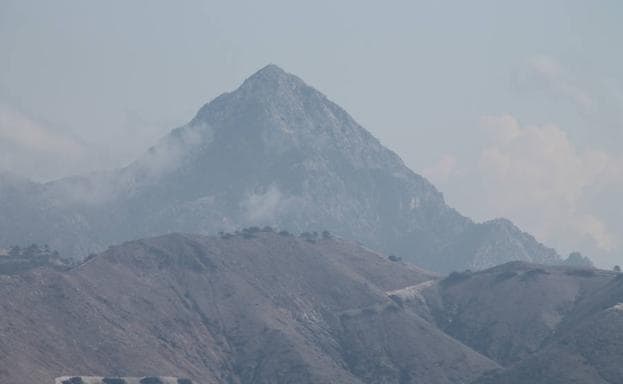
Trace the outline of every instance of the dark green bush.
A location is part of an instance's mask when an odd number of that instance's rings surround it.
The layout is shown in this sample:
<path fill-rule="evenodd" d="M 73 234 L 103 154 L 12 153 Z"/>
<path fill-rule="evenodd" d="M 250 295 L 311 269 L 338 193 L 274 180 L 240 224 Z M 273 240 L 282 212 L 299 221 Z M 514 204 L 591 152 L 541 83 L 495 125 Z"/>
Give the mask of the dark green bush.
<path fill-rule="evenodd" d="M 115 378 L 105 377 L 107 378 L 103 378 L 102 381 L 105 384 L 124 384 L 128 383 L 123 379 L 119 378 Z"/>
<path fill-rule="evenodd" d="M 84 382 L 81 377 L 73 377 L 69 379 L 63 381 L 62 384 L 84 384 Z"/>
<path fill-rule="evenodd" d="M 511 271 L 505 271 L 500 273 L 496 276 L 495 281 L 497 283 L 510 279 L 518 275 L 517 272 Z"/>
<path fill-rule="evenodd" d="M 441 283 L 445 285 L 451 285 L 468 279 L 471 278 L 472 272 L 471 270 L 465 270 L 464 272 L 460 272 L 454 271 L 444 279 L 443 279 Z"/>
<path fill-rule="evenodd" d="M 545 270 L 541 268 L 536 268 L 526 271 L 521 277 L 521 281 L 535 280 L 536 279 L 540 276 L 545 275 L 550 275 L 550 273 Z"/>
<path fill-rule="evenodd" d="M 146 377 L 140 380 L 140 384 L 163 384 L 162 380 L 160 378 L 156 377 Z"/>
<path fill-rule="evenodd" d="M 311 243 L 315 243 L 318 238 L 318 233 L 316 232 L 304 232 L 300 234 L 299 237 L 304 239 L 306 241 Z"/>
<path fill-rule="evenodd" d="M 591 277 L 595 275 L 595 271 L 592 269 L 587 269 L 581 268 L 583 269 L 574 269 L 566 271 L 566 274 L 572 276 L 587 277 Z"/>

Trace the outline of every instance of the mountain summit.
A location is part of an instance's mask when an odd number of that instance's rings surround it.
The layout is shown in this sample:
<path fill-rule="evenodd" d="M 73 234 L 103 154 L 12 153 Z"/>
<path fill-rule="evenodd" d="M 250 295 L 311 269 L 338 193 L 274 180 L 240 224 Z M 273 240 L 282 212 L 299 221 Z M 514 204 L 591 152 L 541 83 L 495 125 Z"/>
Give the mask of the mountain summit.
<path fill-rule="evenodd" d="M 298 77 L 285 71 L 275 64 L 269 64 L 256 72 L 244 81 L 240 89 L 247 88 L 252 88 L 256 87 L 262 89 L 262 91 L 266 91 L 268 89 L 277 89 L 280 87 L 290 88 L 291 89 L 297 87 L 306 87 L 306 83 Z"/>
<path fill-rule="evenodd" d="M 268 225 L 297 232 L 327 229 L 344 237 L 355 239 L 371 247 L 400 256 L 432 270 L 443 272 L 459 269 L 480 269 L 512 260 L 551 263 L 559 262 L 558 255 L 506 221 L 499 220 L 477 224 L 446 205 L 441 193 L 429 182 L 409 169 L 395 153 L 385 147 L 340 107 L 300 79 L 271 64 L 251 76 L 235 91 L 223 94 L 204 106 L 188 124 L 172 131 L 132 164 L 116 171 L 66 179 L 31 187 L 31 192 L 9 195 L 13 200 L 0 195 L 0 206 L 10 207 L 10 214 L 0 217 L 0 245 L 30 242 L 44 242 L 74 256 L 81 256 L 115 242 L 176 231 L 207 233 L 232 230 L 251 225 Z"/>

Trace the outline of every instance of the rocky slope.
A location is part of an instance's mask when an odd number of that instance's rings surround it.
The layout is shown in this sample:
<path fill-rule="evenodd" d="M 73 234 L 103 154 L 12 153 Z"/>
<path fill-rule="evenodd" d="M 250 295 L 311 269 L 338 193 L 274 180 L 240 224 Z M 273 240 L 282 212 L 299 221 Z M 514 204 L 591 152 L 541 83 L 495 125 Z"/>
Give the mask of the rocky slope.
<path fill-rule="evenodd" d="M 560 262 L 556 252 L 542 245 L 506 220 L 495 220 L 480 224 L 474 223 L 445 204 L 442 194 L 426 180 L 409 169 L 396 154 L 386 148 L 341 108 L 298 78 L 270 64 L 246 80 L 237 90 L 222 95 L 204 106 L 188 124 L 173 131 L 132 164 L 122 169 L 69 178 L 40 185 L 0 175 L 0 248 L 16 244 L 45 243 L 64 254 L 79 258 L 117 242 L 172 232 L 211 233 L 254 225 L 270 225 L 298 232 L 327 229 L 348 238 L 356 239 L 373 248 L 395 254 L 432 270 L 443 272 L 467 269 L 481 269 L 512 260 L 551 263 Z"/>
<path fill-rule="evenodd" d="M 475 273 L 465 272 L 452 274 L 422 293 L 427 303 L 428 318 L 450 335 L 505 366 L 509 366 L 540 350 L 546 342 L 558 332 L 582 299 L 594 297 L 597 291 L 607 285 L 617 274 L 593 269 L 538 265 L 521 262 L 513 262 Z"/>
<path fill-rule="evenodd" d="M 455 273 L 433 284 L 425 283 L 392 292 L 391 297 L 404 308 L 410 308 L 436 325 L 449 335 L 500 364 L 501 368 L 487 373 L 473 383 L 480 384 L 511 384 L 616 383 L 623 382 L 623 282 L 623 274 L 587 268 L 539 265 L 521 262 L 513 262 L 479 272 Z"/>
<path fill-rule="evenodd" d="M 499 365 L 449 336 L 413 312 L 400 308 L 384 292 L 428 281 L 434 276 L 419 269 L 397 262 L 348 242 L 312 235 L 302 237 L 258 231 L 247 231 L 235 236 L 225 235 L 221 238 L 184 235 L 171 235 L 131 242 L 113 248 L 66 272 L 42 267 L 20 274 L 0 276 L 0 381 L 6 384 L 30 382 L 52 382 L 55 377 L 77 374 L 127 376 L 151 376 L 156 375 L 186 377 L 201 383 L 460 383 L 477 377 Z"/>
<path fill-rule="evenodd" d="M 607 384 L 623 382 L 623 310 L 623 275 L 620 275 L 593 293 L 581 299 L 575 308 L 563 320 L 557 331 L 539 351 L 506 369 L 495 371 L 476 381 L 477 384 L 521 384 L 525 383 L 546 384 L 584 383 Z"/>
<path fill-rule="evenodd" d="M 623 277 L 617 273 L 592 269 L 513 262 L 480 272 L 453 273 L 444 278 L 330 235 L 309 233 L 298 236 L 256 228 L 214 237 L 175 234 L 129 242 L 112 248 L 69 270 L 40 265 L 0 277 L 0 383 L 51 382 L 54 377 L 82 374 L 115 376 L 183 376 L 199 383 L 385 383 L 389 384 L 428 383 L 623 383 L 623 309 Z"/>
<path fill-rule="evenodd" d="M 45 266 L 52 268 L 63 269 L 68 269 L 75 263 L 70 260 L 62 258 L 58 252 L 50 250 L 48 246 L 40 246 L 33 244 L 25 248 L 14 247 L 8 251 L 0 250 L 0 275 L 8 275 L 15 274 L 35 268 Z"/>

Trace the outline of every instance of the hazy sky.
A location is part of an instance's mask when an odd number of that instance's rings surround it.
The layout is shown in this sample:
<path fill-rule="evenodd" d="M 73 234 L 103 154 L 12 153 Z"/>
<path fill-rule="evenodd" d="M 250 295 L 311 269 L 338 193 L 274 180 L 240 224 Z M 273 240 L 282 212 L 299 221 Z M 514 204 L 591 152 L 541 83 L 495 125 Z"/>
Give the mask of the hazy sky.
<path fill-rule="evenodd" d="M 623 1 L 367 1 L 222 1 L 0 1 L 0 168 L 41 180 L 127 163 L 169 130 L 190 120 L 199 107 L 219 94 L 233 89 L 246 77 L 269 62 L 303 78 L 350 112 L 360 123 L 401 156 L 410 167 L 434 181 L 451 205 L 478 221 L 504 215 L 562 253 L 577 249 L 593 257 L 602 267 L 623 262 L 623 108 L 623 52 L 620 41 L 623 36 Z"/>

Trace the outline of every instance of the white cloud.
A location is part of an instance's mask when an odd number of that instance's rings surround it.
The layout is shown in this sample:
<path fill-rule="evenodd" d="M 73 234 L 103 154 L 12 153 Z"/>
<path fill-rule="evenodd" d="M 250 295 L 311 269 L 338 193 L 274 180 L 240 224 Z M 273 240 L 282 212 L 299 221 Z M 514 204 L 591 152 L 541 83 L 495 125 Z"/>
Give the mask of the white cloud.
<path fill-rule="evenodd" d="M 276 225 L 275 219 L 284 217 L 291 208 L 301 203 L 297 198 L 289 195 L 284 195 L 276 185 L 271 185 L 261 191 L 255 191 L 247 195 L 240 205 L 245 215 L 244 220 L 249 223 L 261 225 Z"/>
<path fill-rule="evenodd" d="M 593 99 L 586 90 L 581 87 L 578 82 L 555 58 L 545 55 L 539 55 L 532 58 L 528 61 L 528 76 L 551 92 L 559 96 L 568 98 L 584 111 L 587 112 L 594 109 L 595 103 Z"/>
<path fill-rule="evenodd" d="M 15 109 L 0 103 L 0 137 L 15 146 L 18 146 L 28 150 L 52 153 L 74 153 L 82 151 L 82 145 L 76 140 L 58 133 L 52 131 L 44 127 L 37 122 Z"/>
<path fill-rule="evenodd" d="M 279 189 L 273 186 L 272 186 L 264 193 L 256 193 L 250 194 L 246 200 L 242 204 L 246 211 L 250 221 L 253 222 L 272 219 L 277 211 L 281 202 L 283 197 Z"/>
<path fill-rule="evenodd" d="M 176 169 L 182 165 L 189 152 L 194 150 L 200 147 L 209 145 L 213 140 L 214 131 L 210 126 L 202 124 L 189 125 L 176 129 L 171 134 L 164 137 L 156 145 L 152 147 L 138 159 L 133 170 L 139 174 L 141 178 L 156 179 Z"/>
<path fill-rule="evenodd" d="M 482 125 L 488 133 L 489 142 L 481 153 L 478 165 L 478 173 L 483 183 L 484 203 L 492 216 L 506 216 L 512 218 L 522 227 L 536 234 L 538 238 L 558 244 L 573 244 L 576 239 L 590 239 L 596 247 L 605 252 L 610 251 L 620 246 L 621 233 L 616 233 L 611 224 L 612 218 L 596 214 L 592 208 L 597 202 L 591 201 L 587 191 L 623 187 L 623 158 L 597 150 L 580 150 L 570 141 L 565 132 L 555 125 L 522 125 L 515 117 L 507 116 L 490 116 L 482 118 Z"/>
<path fill-rule="evenodd" d="M 457 161 L 454 156 L 449 154 L 445 154 L 433 165 L 423 170 L 422 173 L 425 177 L 429 179 L 435 184 L 442 184 L 446 183 L 456 170 L 457 165 Z"/>
<path fill-rule="evenodd" d="M 0 169 L 35 178 L 46 178 L 64 175 L 68 172 L 81 170 L 80 166 L 88 152 L 83 143 L 75 137 L 52 129 L 21 112 L 17 109 L 6 104 L 0 103 Z"/>

